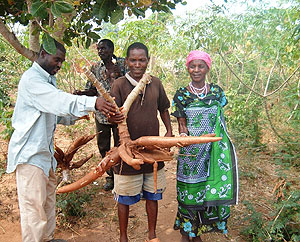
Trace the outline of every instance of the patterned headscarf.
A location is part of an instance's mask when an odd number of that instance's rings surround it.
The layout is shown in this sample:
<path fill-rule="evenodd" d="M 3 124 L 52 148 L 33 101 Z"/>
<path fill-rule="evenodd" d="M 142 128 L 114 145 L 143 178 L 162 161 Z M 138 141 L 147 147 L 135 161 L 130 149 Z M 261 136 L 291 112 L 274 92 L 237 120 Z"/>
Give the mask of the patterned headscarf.
<path fill-rule="evenodd" d="M 186 60 L 187 69 L 188 67 L 190 62 L 194 60 L 203 60 L 207 65 L 210 70 L 211 66 L 211 59 L 209 54 L 203 51 L 195 50 L 193 51 L 191 51 L 187 57 L 187 62 Z"/>

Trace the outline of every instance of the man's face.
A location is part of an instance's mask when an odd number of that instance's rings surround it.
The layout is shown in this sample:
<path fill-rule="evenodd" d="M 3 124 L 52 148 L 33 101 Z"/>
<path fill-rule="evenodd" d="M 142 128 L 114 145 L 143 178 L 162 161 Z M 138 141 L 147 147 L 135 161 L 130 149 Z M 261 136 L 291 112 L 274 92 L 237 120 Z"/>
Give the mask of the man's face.
<path fill-rule="evenodd" d="M 132 49 L 131 51 L 130 49 L 129 55 L 130 56 L 126 57 L 126 62 L 128 67 L 130 71 L 130 76 L 137 81 L 138 81 L 141 79 L 147 68 L 148 63 L 149 59 L 146 54 L 145 50 L 143 49 Z"/>
<path fill-rule="evenodd" d="M 107 44 L 103 42 L 100 42 L 100 43 L 97 47 L 99 57 L 103 60 L 109 60 L 111 59 L 113 54 L 113 50 L 107 46 Z"/>
<path fill-rule="evenodd" d="M 41 54 L 42 60 L 42 62 L 40 63 L 43 69 L 47 71 L 49 74 L 54 75 L 59 71 L 62 65 L 62 64 L 65 60 L 65 53 L 58 49 L 57 50 L 55 55 L 48 54 L 46 51 L 42 50 Z"/>

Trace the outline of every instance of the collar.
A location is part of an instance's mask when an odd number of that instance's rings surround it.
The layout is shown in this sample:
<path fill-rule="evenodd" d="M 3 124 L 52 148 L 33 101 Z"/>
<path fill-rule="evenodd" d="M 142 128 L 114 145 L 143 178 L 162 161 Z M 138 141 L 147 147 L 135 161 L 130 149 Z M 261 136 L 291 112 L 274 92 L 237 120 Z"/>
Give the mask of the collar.
<path fill-rule="evenodd" d="M 126 73 L 125 76 L 130 83 L 134 86 L 137 86 L 138 82 L 129 75 L 129 73 Z M 151 82 L 151 78 L 150 80 L 145 84 L 150 84 Z"/>
<path fill-rule="evenodd" d="M 141 105 L 142 107 L 145 98 L 145 94 L 147 85 L 151 83 L 151 80 L 152 79 L 148 80 L 143 90 L 139 92 L 141 93 L 139 94 L 142 94 Z M 134 87 L 138 85 L 138 82 L 134 79 L 127 73 L 126 72 L 125 76 L 127 79 Z"/>
<path fill-rule="evenodd" d="M 52 85 L 56 86 L 56 80 L 55 76 L 50 74 L 46 71 L 36 62 L 34 62 L 32 66 L 32 67 L 40 73 L 47 81 L 49 83 Z"/>

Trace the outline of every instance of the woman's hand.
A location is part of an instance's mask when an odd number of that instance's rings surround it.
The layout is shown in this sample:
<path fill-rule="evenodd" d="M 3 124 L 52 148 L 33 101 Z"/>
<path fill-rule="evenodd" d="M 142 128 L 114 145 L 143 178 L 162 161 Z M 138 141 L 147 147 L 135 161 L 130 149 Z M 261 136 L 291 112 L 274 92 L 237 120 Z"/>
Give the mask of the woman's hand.
<path fill-rule="evenodd" d="M 189 134 L 187 126 L 187 123 L 186 118 L 180 117 L 181 118 L 177 118 L 179 131 L 179 135 L 182 136 L 188 136 Z"/>
<path fill-rule="evenodd" d="M 170 130 L 166 132 L 164 136 L 167 137 L 174 137 L 174 135 L 173 135 L 171 130 Z"/>

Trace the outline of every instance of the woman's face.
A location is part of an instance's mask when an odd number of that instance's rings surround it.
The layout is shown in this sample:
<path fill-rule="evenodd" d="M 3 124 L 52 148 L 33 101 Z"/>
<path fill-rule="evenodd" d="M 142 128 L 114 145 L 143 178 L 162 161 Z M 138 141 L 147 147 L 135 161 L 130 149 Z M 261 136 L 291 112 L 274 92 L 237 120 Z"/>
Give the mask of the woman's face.
<path fill-rule="evenodd" d="M 209 69 L 206 63 L 202 60 L 193 60 L 189 63 L 188 70 L 188 71 L 192 80 L 192 81 L 197 82 L 203 82 L 205 81 L 205 77 L 209 70 Z"/>

